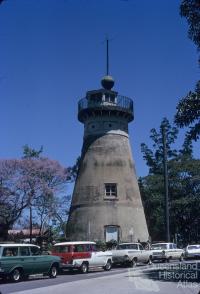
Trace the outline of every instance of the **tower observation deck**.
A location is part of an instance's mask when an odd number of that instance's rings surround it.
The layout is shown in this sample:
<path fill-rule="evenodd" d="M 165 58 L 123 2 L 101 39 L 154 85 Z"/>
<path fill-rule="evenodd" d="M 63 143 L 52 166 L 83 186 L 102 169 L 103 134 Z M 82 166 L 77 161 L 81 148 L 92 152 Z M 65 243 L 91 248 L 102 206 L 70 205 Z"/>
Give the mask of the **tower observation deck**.
<path fill-rule="evenodd" d="M 78 105 L 78 118 L 80 122 L 84 123 L 90 115 L 91 116 L 98 116 L 104 115 L 106 111 L 107 112 L 111 115 L 121 116 L 127 119 L 128 122 L 130 122 L 134 119 L 133 108 L 133 103 L 132 99 L 129 98 L 121 95 L 118 95 L 117 92 L 100 89 L 101 90 L 91 91 L 87 92 L 87 96 L 86 97 L 79 100 Z"/>

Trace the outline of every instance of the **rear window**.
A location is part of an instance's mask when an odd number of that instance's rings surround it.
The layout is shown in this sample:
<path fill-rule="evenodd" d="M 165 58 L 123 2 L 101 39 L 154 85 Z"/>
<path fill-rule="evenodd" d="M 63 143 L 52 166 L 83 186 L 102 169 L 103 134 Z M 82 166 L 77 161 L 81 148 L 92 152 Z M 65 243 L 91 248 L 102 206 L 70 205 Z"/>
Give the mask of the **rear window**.
<path fill-rule="evenodd" d="M 58 246 L 53 246 L 53 250 L 51 251 L 58 253 L 66 253 L 70 252 L 70 246 L 66 245 L 60 245 Z"/>
<path fill-rule="evenodd" d="M 17 256 L 18 254 L 18 247 L 5 247 L 3 250 L 3 252 L 2 256 L 7 257 Z"/>

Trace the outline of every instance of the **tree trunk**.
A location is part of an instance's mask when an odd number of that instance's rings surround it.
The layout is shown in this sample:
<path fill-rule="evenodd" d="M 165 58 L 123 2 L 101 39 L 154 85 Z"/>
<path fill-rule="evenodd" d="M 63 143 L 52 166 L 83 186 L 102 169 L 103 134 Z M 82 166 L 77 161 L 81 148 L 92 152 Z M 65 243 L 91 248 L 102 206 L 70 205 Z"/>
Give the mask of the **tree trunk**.
<path fill-rule="evenodd" d="M 8 241 L 8 231 L 10 228 L 11 227 L 7 224 L 1 223 L 0 226 L 0 241 Z"/>

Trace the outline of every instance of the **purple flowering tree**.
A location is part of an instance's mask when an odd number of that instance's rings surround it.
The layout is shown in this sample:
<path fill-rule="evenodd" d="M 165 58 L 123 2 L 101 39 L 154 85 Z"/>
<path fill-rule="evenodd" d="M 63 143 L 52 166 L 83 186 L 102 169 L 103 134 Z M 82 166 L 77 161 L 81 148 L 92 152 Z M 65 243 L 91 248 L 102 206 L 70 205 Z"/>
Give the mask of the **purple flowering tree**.
<path fill-rule="evenodd" d="M 0 160 L 0 240 L 6 240 L 8 236 L 8 231 L 16 222 L 21 216 L 23 211 L 27 208 L 32 209 L 32 207 L 38 203 L 42 204 L 45 201 L 51 203 L 51 212 L 53 207 L 56 208 L 53 204 L 53 199 L 57 199 L 56 197 L 63 194 L 66 189 L 66 186 L 69 179 L 68 169 L 64 168 L 56 161 L 46 158 L 38 156 L 24 156 L 24 158 L 17 160 L 13 159 L 7 160 Z M 32 233 L 32 220 L 30 223 L 30 240 Z"/>

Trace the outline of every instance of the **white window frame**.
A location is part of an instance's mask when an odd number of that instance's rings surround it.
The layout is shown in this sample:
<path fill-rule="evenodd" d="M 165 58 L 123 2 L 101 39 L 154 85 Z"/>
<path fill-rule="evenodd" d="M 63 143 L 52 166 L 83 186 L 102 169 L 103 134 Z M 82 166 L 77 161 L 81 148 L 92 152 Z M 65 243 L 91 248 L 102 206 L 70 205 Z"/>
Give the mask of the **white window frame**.
<path fill-rule="evenodd" d="M 105 193 L 104 197 L 107 199 L 116 199 L 117 197 L 117 184 L 115 183 L 105 183 L 104 186 L 105 184 L 104 188 L 105 190 L 104 194 Z"/>

